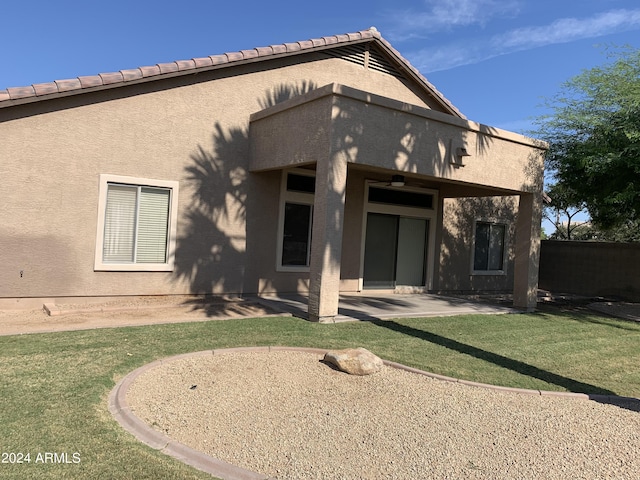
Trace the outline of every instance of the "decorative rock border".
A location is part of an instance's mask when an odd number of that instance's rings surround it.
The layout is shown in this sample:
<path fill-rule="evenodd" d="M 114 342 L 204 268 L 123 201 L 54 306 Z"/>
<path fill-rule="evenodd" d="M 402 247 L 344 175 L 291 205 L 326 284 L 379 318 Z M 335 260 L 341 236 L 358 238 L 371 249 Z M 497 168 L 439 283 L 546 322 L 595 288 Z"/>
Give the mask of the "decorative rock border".
<path fill-rule="evenodd" d="M 225 480 L 269 480 L 267 476 L 233 465 L 205 454 L 173 440 L 152 428 L 136 416 L 131 410 L 126 399 L 127 392 L 138 376 L 159 365 L 184 358 L 245 352 L 262 352 L 293 351 L 320 355 L 324 355 L 330 350 L 313 348 L 277 346 L 268 346 L 264 347 L 241 347 L 209 350 L 172 356 L 149 363 L 133 371 L 121 379 L 111 391 L 108 401 L 109 411 L 122 427 L 151 448 L 158 450 L 200 470 Z M 470 386 L 520 394 L 548 396 L 582 400 L 592 400 L 602 403 L 618 404 L 628 402 L 640 402 L 639 399 L 609 395 L 591 395 L 578 393 L 535 390 L 498 386 L 464 380 L 423 371 L 394 362 L 383 360 L 384 364 L 390 367 L 444 381 L 458 383 Z"/>

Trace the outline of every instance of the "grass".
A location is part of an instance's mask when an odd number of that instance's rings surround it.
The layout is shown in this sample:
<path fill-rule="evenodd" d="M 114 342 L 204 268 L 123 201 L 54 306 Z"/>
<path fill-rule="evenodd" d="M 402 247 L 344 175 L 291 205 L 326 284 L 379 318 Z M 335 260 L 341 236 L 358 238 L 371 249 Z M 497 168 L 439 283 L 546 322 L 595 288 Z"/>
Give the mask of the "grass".
<path fill-rule="evenodd" d="M 384 358 L 440 374 L 482 382 L 524 388 L 614 394 L 640 398 L 640 324 L 577 312 L 550 311 L 532 314 L 465 316 L 319 325 L 292 318 L 271 318 L 206 322 L 0 337 L 0 452 L 31 453 L 31 463 L 18 465 L 0 463 L 0 478 L 161 479 L 193 479 L 210 477 L 141 444 L 116 423 L 107 410 L 107 396 L 117 381 L 132 370 L 156 359 L 180 353 L 235 346 L 276 345 L 340 348 L 363 346 Z M 71 462 L 73 453 L 79 453 L 80 464 L 36 464 L 37 453 L 68 453 Z"/>

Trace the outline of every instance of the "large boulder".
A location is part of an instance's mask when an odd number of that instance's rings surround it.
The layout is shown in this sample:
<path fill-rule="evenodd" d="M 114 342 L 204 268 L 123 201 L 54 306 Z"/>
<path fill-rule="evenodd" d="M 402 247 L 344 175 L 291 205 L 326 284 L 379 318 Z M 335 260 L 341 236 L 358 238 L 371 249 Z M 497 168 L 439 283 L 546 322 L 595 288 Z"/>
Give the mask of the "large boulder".
<path fill-rule="evenodd" d="M 367 375 L 378 372 L 383 366 L 383 361 L 378 357 L 369 351 L 363 348 L 351 348 L 347 349 L 327 352 L 324 357 L 325 362 L 344 372 L 355 375 Z"/>

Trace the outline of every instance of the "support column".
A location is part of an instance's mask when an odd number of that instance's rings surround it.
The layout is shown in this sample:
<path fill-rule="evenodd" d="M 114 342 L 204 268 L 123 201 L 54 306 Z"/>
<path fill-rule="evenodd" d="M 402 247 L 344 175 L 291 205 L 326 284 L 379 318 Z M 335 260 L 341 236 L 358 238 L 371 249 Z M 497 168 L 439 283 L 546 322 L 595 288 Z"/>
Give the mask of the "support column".
<path fill-rule="evenodd" d="M 520 195 L 516 228 L 516 237 L 514 271 L 513 303 L 515 307 L 523 308 L 531 312 L 536 308 L 537 300 L 541 223 L 542 205 L 542 197 L 538 194 L 524 194 Z"/>
<path fill-rule="evenodd" d="M 311 246 L 309 295 L 308 308 L 309 320 L 319 322 L 332 322 L 338 312 L 341 257 L 347 172 L 347 161 L 342 155 L 335 155 L 329 159 L 322 159 L 317 162 Z"/>

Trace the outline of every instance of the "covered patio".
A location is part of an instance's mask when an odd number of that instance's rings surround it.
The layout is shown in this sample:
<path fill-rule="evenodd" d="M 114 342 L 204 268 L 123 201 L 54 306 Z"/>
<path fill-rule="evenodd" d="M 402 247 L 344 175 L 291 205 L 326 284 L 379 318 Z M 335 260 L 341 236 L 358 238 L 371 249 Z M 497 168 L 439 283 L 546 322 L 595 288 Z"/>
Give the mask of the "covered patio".
<path fill-rule="evenodd" d="M 396 302 L 405 302 L 412 316 L 424 310 L 414 298 L 394 296 L 384 300 L 373 290 L 366 290 L 365 240 L 367 229 L 367 214 L 372 212 L 371 187 L 386 179 L 393 181 L 385 188 L 402 188 L 407 180 L 431 195 L 433 216 L 425 213 L 428 250 L 424 261 L 425 273 L 420 285 L 423 292 L 441 291 L 443 282 L 443 233 L 452 221 L 444 213 L 446 199 L 511 197 L 517 216 L 513 220 L 512 290 L 514 306 L 526 310 L 535 309 L 537 287 L 541 207 L 543 146 L 528 138 L 428 109 L 336 84 L 331 84 L 253 114 L 250 125 L 250 171 L 255 173 L 276 170 L 308 169 L 316 179 L 312 192 L 313 210 L 308 263 L 308 280 L 307 318 L 312 321 L 331 322 L 349 314 L 349 303 L 373 307 L 380 316 Z M 424 296 L 432 301 L 437 311 L 457 302 Z M 469 275 L 470 266 L 462 260 L 462 267 L 457 264 L 457 276 Z M 465 239 L 457 250 L 472 250 L 473 244 Z M 447 285 L 448 291 L 465 290 L 454 285 Z M 361 295 L 352 297 L 344 294 L 356 292 Z M 298 298 L 298 307 L 304 303 Z"/>

